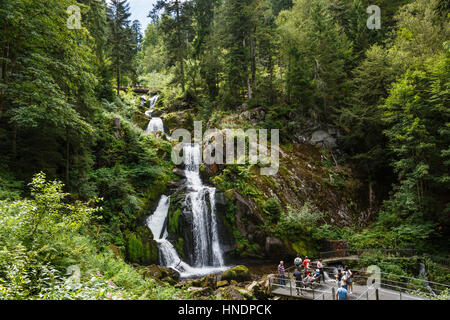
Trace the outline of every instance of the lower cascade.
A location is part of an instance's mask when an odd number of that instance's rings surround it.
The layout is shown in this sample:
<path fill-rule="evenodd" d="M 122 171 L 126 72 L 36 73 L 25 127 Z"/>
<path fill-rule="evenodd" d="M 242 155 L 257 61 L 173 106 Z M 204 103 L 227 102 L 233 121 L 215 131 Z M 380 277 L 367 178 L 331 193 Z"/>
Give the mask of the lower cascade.
<path fill-rule="evenodd" d="M 161 265 L 177 270 L 180 274 L 180 278 L 189 278 L 201 276 L 226 270 L 227 268 L 224 263 L 223 253 L 220 245 L 215 202 L 216 192 L 215 188 L 204 185 L 200 177 L 200 170 L 201 149 L 199 144 L 185 145 L 183 149 L 185 169 L 187 193 L 185 201 L 186 205 L 192 213 L 193 226 L 191 231 L 194 244 L 193 261 L 192 266 L 181 260 L 175 248 L 168 239 L 167 221 L 170 204 L 170 197 L 163 195 L 161 198 L 155 211 L 147 220 L 147 225 L 153 234 L 155 240 L 158 244 L 160 255 L 160 261 Z"/>

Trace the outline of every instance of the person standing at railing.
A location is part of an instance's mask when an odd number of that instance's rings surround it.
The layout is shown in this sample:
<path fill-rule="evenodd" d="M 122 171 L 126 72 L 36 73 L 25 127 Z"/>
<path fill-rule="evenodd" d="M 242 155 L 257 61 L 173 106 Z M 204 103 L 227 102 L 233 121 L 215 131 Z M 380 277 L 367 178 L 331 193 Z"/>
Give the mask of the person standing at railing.
<path fill-rule="evenodd" d="M 298 270 L 298 267 L 299 269 L 302 263 L 302 260 L 300 256 L 301 255 L 297 255 L 297 256 L 294 260 L 294 264 Z"/>
<path fill-rule="evenodd" d="M 341 286 L 336 292 L 336 299 L 339 300 L 348 300 L 348 292 L 345 288 L 343 282 Z"/>
<path fill-rule="evenodd" d="M 350 296 L 353 292 L 353 274 L 350 269 L 349 269 L 346 265 L 344 269 L 347 276 L 347 281 L 348 289 Z"/>
<path fill-rule="evenodd" d="M 348 291 L 348 283 L 347 285 L 348 278 L 347 273 L 345 271 L 342 273 L 341 286 L 342 284 L 347 291 Z"/>
<path fill-rule="evenodd" d="M 305 258 L 303 262 L 303 267 L 304 265 L 305 270 L 309 269 L 309 267 L 311 263 L 310 258 L 309 260 L 308 256 L 305 256 Z"/>
<path fill-rule="evenodd" d="M 307 257 L 309 256 L 305 256 L 305 260 L 304 258 L 302 265 L 303 263 L 304 271 L 304 277 L 306 277 L 307 273 L 311 270 L 309 270 L 311 262 L 309 258 Z"/>
<path fill-rule="evenodd" d="M 317 268 L 318 268 L 320 272 L 319 282 L 320 284 L 320 280 L 322 277 L 323 281 L 324 282 L 325 282 L 324 271 L 324 270 L 322 262 L 322 258 L 321 260 L 320 258 L 317 264 Z"/>
<path fill-rule="evenodd" d="M 285 284 L 285 273 L 284 262 L 282 261 L 280 261 L 280 263 L 278 267 L 278 274 L 280 277 L 280 284 L 284 286 Z"/>
<path fill-rule="evenodd" d="M 335 277 L 337 281 L 337 285 L 339 289 L 341 287 L 341 283 L 342 275 L 341 269 L 339 269 L 338 268 L 337 273 Z"/>
<path fill-rule="evenodd" d="M 302 285 L 302 274 L 300 270 L 300 268 L 296 268 L 295 272 L 293 273 L 293 277 L 295 281 L 296 287 L 297 295 L 300 295 L 300 289 Z"/>

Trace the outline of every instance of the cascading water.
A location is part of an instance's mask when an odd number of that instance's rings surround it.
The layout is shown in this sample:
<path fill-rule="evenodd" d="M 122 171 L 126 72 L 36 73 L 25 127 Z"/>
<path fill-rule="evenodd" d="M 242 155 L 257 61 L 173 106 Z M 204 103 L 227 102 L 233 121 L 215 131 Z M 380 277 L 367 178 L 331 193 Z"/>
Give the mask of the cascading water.
<path fill-rule="evenodd" d="M 148 125 L 148 126 L 146 130 L 147 133 L 150 133 L 159 131 L 164 133 L 164 127 L 163 122 L 161 118 L 152 118 Z"/>
<path fill-rule="evenodd" d="M 184 157 L 184 162 L 186 166 L 185 172 L 187 180 L 187 184 L 189 191 L 186 201 L 188 206 L 190 206 L 193 214 L 194 256 L 194 265 L 197 267 L 207 266 L 222 267 L 224 264 L 223 253 L 220 247 L 215 209 L 215 195 L 216 189 L 211 187 L 204 186 L 201 181 L 199 172 L 201 153 L 201 147 L 197 144 L 195 145 L 185 145 L 183 149 Z M 206 203 L 209 199 L 210 206 Z"/>
<path fill-rule="evenodd" d="M 218 228 L 216 216 L 216 206 L 215 202 L 216 192 L 215 188 L 203 185 L 200 176 L 200 171 L 201 149 L 199 144 L 185 145 L 183 149 L 185 167 L 186 185 L 188 192 L 186 196 L 186 204 L 192 213 L 192 222 L 193 228 L 192 233 L 194 245 L 193 260 L 193 267 L 181 260 L 176 250 L 168 239 L 167 220 L 170 203 L 170 198 L 166 196 L 162 196 L 159 202 L 158 206 L 153 215 L 148 218 L 147 224 L 153 234 L 155 240 L 158 244 L 160 252 L 160 264 L 175 269 L 180 273 L 181 278 L 190 278 L 205 275 L 222 271 L 226 269 L 218 235 Z M 153 118 L 146 132 L 163 131 L 163 127 L 162 120 L 158 118 Z M 160 120 L 160 128 L 155 131 L 152 123 L 156 119 Z M 156 104 L 157 98 L 152 98 L 152 106 Z"/>
<path fill-rule="evenodd" d="M 164 134 L 164 127 L 162 119 L 157 117 L 153 117 L 150 121 L 146 130 L 147 133 L 158 132 L 163 132 Z M 151 116 L 153 112 L 153 110 L 158 100 L 159 96 L 155 94 L 150 100 L 150 110 L 146 111 L 145 115 L 150 116 Z"/>

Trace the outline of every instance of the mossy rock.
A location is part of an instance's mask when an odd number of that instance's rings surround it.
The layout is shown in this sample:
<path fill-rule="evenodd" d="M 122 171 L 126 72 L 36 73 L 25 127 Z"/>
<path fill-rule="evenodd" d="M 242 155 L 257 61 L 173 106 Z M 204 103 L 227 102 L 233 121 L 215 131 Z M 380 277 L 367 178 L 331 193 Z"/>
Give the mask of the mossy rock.
<path fill-rule="evenodd" d="M 238 289 L 238 288 L 232 286 L 228 286 L 230 287 L 220 288 L 220 289 L 222 297 L 226 300 L 245 300 L 245 298 L 242 294 Z"/>
<path fill-rule="evenodd" d="M 252 280 L 251 279 L 251 275 L 247 267 L 241 265 L 227 270 L 222 274 L 221 280 L 226 280 L 230 281 L 234 280 L 238 282 L 243 282 Z"/>
<path fill-rule="evenodd" d="M 158 263 L 159 259 L 159 253 L 157 245 L 155 241 L 146 235 L 142 235 L 138 233 L 130 233 L 127 239 L 127 247 L 126 245 L 127 253 L 127 258 L 130 262 L 139 264 L 144 265 L 148 265 Z"/>
<path fill-rule="evenodd" d="M 168 224 L 169 233 L 174 234 L 179 234 L 180 231 L 179 218 L 181 214 L 182 213 L 181 208 L 177 208 L 174 210 L 169 212 L 169 220 L 168 218 L 169 226 Z"/>
<path fill-rule="evenodd" d="M 222 280 L 220 281 L 219 281 L 216 283 L 216 287 L 221 288 L 221 287 L 225 287 L 229 285 L 229 282 L 226 280 Z"/>

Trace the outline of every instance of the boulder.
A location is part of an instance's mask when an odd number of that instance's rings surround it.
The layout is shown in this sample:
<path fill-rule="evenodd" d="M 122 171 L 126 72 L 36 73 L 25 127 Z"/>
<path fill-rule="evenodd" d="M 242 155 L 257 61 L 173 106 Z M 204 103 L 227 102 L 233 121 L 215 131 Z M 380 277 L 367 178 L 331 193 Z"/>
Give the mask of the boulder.
<path fill-rule="evenodd" d="M 209 296 L 213 294 L 213 290 L 211 288 L 205 287 L 207 288 L 189 287 L 187 290 L 187 291 L 192 293 L 193 297 L 200 297 Z"/>
<path fill-rule="evenodd" d="M 172 171 L 173 173 L 181 178 L 185 178 L 186 176 L 185 171 L 181 169 L 177 168 L 174 168 Z"/>
<path fill-rule="evenodd" d="M 314 132 L 313 131 L 310 141 L 313 145 L 321 144 L 326 147 L 333 148 L 337 147 L 336 139 L 331 136 L 328 132 L 322 130 L 318 130 Z"/>
<path fill-rule="evenodd" d="M 203 287 L 203 279 L 194 279 L 196 280 L 191 280 L 190 283 L 191 286 L 200 288 Z"/>
<path fill-rule="evenodd" d="M 202 280 L 202 287 L 205 288 L 207 287 L 213 289 L 211 290 L 215 290 L 216 288 L 216 276 L 214 275 L 207 275 L 209 276 L 205 276 Z"/>
<path fill-rule="evenodd" d="M 250 295 L 258 300 L 266 300 L 270 298 L 269 290 L 265 290 L 264 286 L 266 281 L 262 280 L 263 281 L 255 281 L 246 287 L 246 291 L 249 292 Z"/>
<path fill-rule="evenodd" d="M 224 300 L 245 300 L 245 298 L 241 292 L 237 288 L 233 286 L 228 286 L 230 287 L 220 288 L 220 293 Z"/>
<path fill-rule="evenodd" d="M 227 270 L 222 274 L 221 279 L 222 280 L 226 280 L 230 281 L 234 280 L 238 282 L 242 282 L 249 281 L 251 280 L 251 276 L 249 271 L 247 267 L 241 265 Z"/>
<path fill-rule="evenodd" d="M 239 117 L 241 120 L 247 120 L 252 122 L 257 121 L 262 121 L 264 120 L 266 115 L 266 111 L 265 108 L 261 107 L 243 112 Z"/>
<path fill-rule="evenodd" d="M 145 268 L 144 272 L 144 276 L 147 277 L 155 279 L 162 280 L 167 282 L 169 278 L 173 280 L 170 282 L 175 283 L 179 280 L 180 276 L 178 272 L 172 269 L 161 266 L 155 265 L 150 265 Z"/>

